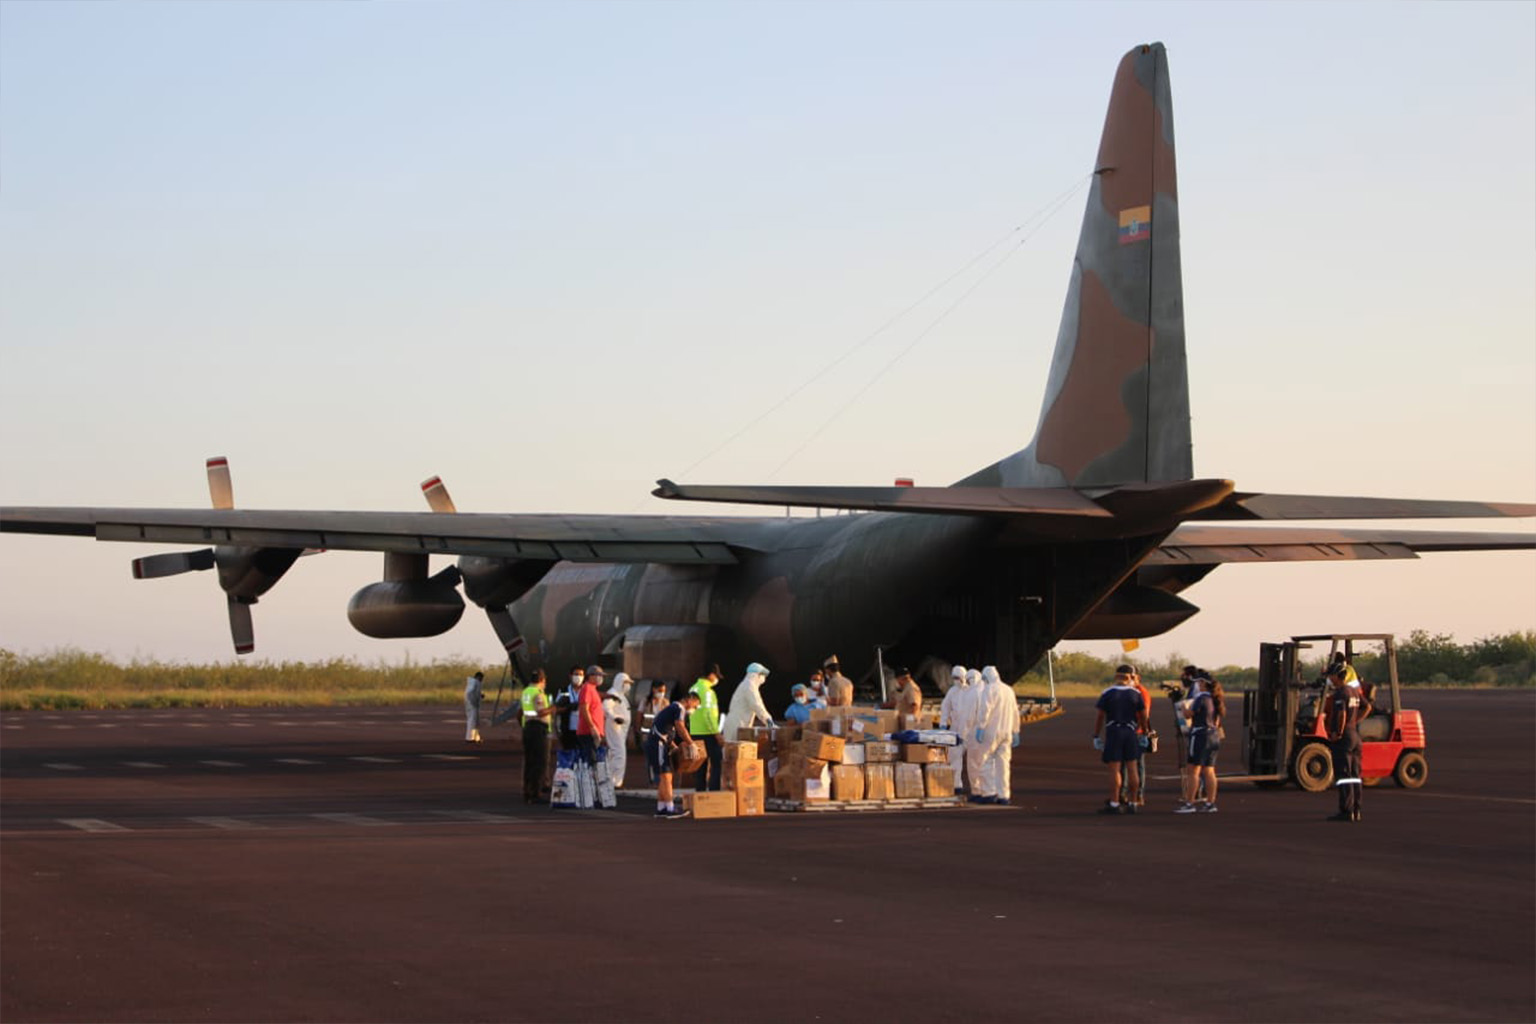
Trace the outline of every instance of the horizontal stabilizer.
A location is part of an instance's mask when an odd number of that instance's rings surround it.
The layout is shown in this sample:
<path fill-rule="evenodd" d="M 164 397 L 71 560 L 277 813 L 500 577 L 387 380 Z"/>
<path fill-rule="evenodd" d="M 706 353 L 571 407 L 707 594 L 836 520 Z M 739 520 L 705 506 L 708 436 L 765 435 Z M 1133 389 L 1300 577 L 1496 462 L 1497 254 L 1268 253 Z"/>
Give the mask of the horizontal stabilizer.
<path fill-rule="evenodd" d="M 1183 526 L 1174 531 L 1142 564 L 1147 565 L 1212 565 L 1242 562 L 1342 561 L 1415 558 L 1421 552 L 1516 550 L 1536 549 L 1536 531 L 1525 533 L 1503 533 L 1468 531 L 1350 530 L 1296 527 L 1290 528 Z"/>
<path fill-rule="evenodd" d="M 146 556 L 134 559 L 132 563 L 133 578 L 138 579 L 162 578 L 192 571 L 205 571 L 213 568 L 215 564 L 214 552 L 210 547 L 191 551 L 175 552 Z"/>
<path fill-rule="evenodd" d="M 665 499 L 777 506 L 808 507 L 938 514 L 1005 515 L 1021 514 L 1107 518 L 1113 514 L 1083 494 L 1069 488 L 947 487 L 886 487 L 750 486 L 682 485 L 662 479 L 652 494 Z"/>
<path fill-rule="evenodd" d="M 1536 504 L 1425 499 L 1401 499 L 1345 496 L 1234 493 L 1225 503 L 1189 518 L 1206 520 L 1371 519 L 1394 519 L 1521 517 L 1536 516 Z"/>

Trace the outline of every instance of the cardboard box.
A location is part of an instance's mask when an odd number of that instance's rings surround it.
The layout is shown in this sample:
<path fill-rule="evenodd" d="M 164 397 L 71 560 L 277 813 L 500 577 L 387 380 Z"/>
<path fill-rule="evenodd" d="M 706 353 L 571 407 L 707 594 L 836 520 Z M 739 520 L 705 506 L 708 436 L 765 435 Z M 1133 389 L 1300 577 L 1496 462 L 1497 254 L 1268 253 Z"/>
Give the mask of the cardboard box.
<path fill-rule="evenodd" d="M 924 766 L 924 775 L 927 797 L 949 797 L 954 795 L 955 791 L 954 769 L 948 764 L 929 764 Z"/>
<path fill-rule="evenodd" d="M 761 783 L 757 785 L 741 787 L 735 790 L 737 816 L 762 816 L 765 812 L 766 789 Z"/>
<path fill-rule="evenodd" d="M 856 707 L 849 709 L 847 736 L 852 737 L 858 736 L 864 739 L 880 739 L 898 730 L 898 716 L 896 711 Z"/>
<path fill-rule="evenodd" d="M 707 762 L 707 754 L 703 744 L 697 741 L 688 744 L 680 745 L 675 753 L 675 770 L 680 776 L 696 772 Z"/>
<path fill-rule="evenodd" d="M 838 765 L 831 768 L 832 798 L 839 801 L 854 800 L 863 800 L 865 796 L 865 779 L 863 767 L 848 765 Z"/>
<path fill-rule="evenodd" d="M 754 760 L 759 758 L 758 744 L 754 741 L 738 741 L 723 744 L 723 763 L 728 766 L 738 760 Z"/>
<path fill-rule="evenodd" d="M 938 745 L 920 744 L 903 744 L 902 749 L 902 755 L 901 760 L 908 763 L 929 765 L 948 764 L 948 747 Z"/>
<path fill-rule="evenodd" d="M 774 749 L 781 757 L 793 751 L 802 735 L 802 728 L 797 725 L 782 727 L 776 732 L 774 740 Z"/>
<path fill-rule="evenodd" d="M 808 758 L 834 762 L 840 762 L 843 756 L 844 742 L 839 738 L 820 733 L 812 733 L 802 737 L 798 750 Z"/>
<path fill-rule="evenodd" d="M 865 781 L 865 798 L 869 800 L 886 800 L 893 799 L 895 795 L 894 782 L 894 765 L 887 763 L 882 764 L 868 764 L 864 765 Z"/>
<path fill-rule="evenodd" d="M 739 760 L 723 769 L 723 784 L 726 789 L 733 790 L 741 788 L 762 787 L 765 783 L 765 766 L 763 761 L 755 759 L 751 760 Z"/>
<path fill-rule="evenodd" d="M 807 758 L 803 753 L 791 753 L 781 760 L 781 766 L 780 771 L 803 776 L 818 773 L 827 766 L 828 762 L 818 759 Z"/>
<path fill-rule="evenodd" d="M 845 743 L 842 764 L 863 766 L 866 762 L 865 744 L 853 742 Z"/>
<path fill-rule="evenodd" d="M 734 792 L 718 791 L 716 792 L 696 792 L 684 795 L 685 806 L 692 812 L 692 816 L 697 819 L 706 819 L 736 817 L 737 797 Z"/>
<path fill-rule="evenodd" d="M 892 741 L 868 741 L 863 745 L 866 764 L 887 763 L 896 761 L 900 753 L 900 744 Z"/>
<path fill-rule="evenodd" d="M 775 795 L 782 799 L 801 801 L 822 800 L 830 799 L 831 782 L 828 768 L 823 764 L 821 768 L 811 770 L 804 774 L 789 772 L 782 772 L 773 778 Z"/>
<path fill-rule="evenodd" d="M 910 763 L 896 763 L 894 767 L 895 799 L 907 799 L 922 798 L 927 794 L 923 773 L 924 766 Z"/>
<path fill-rule="evenodd" d="M 937 714 L 930 712 L 921 712 L 914 715 L 901 715 L 899 728 L 905 730 L 918 730 L 933 729 L 937 727 Z"/>
<path fill-rule="evenodd" d="M 804 798 L 807 802 L 818 800 L 829 800 L 831 795 L 830 774 L 828 769 L 824 767 L 819 774 L 807 775 L 804 780 Z"/>

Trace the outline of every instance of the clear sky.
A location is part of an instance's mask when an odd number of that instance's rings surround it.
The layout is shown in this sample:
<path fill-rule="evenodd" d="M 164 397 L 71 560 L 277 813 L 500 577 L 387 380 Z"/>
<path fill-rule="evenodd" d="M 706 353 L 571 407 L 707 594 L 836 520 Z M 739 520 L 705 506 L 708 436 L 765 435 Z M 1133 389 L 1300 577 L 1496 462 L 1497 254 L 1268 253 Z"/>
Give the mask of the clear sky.
<path fill-rule="evenodd" d="M 188 506 L 206 504 L 205 457 L 230 457 L 237 503 L 247 507 L 418 509 L 421 479 L 440 472 L 463 511 L 704 513 L 647 497 L 658 476 L 701 483 L 948 483 L 1026 444 L 1034 427 L 1082 210 L 1081 191 L 931 331 L 990 261 L 950 285 L 836 367 L 827 366 L 1090 172 L 1115 64 L 1136 43 L 1167 43 L 1177 134 L 1196 475 L 1230 477 L 1243 490 L 1536 501 L 1536 4 L 564 3 L 0 3 L 0 504 Z M 1471 638 L 1536 625 L 1536 553 L 1429 556 L 1414 562 L 1224 567 L 1183 596 L 1208 610 L 1142 650 L 1215 664 L 1252 661 L 1257 641 L 1308 631 L 1433 629 Z M 66 644 L 126 657 L 232 659 L 222 595 L 210 573 L 132 582 L 130 558 L 165 548 L 10 535 L 0 539 L 0 647 L 35 652 Z M 380 575 L 379 555 L 333 553 L 303 560 L 255 610 L 258 655 L 272 658 L 496 656 L 498 647 L 477 611 L 437 640 L 369 641 L 345 623 L 346 597 Z M 1529 521 L 1389 525 L 1536 529 Z M 783 401 L 783 407 L 716 453 L 717 444 Z"/>

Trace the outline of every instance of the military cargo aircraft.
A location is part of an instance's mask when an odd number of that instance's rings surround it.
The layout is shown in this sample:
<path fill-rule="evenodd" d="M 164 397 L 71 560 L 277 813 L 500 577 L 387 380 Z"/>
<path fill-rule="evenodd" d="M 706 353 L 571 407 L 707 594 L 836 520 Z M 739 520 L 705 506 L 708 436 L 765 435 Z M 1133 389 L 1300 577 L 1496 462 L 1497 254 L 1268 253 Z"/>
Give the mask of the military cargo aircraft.
<path fill-rule="evenodd" d="M 1126 53 L 1116 73 L 1035 437 L 1028 446 L 946 487 L 751 487 L 690 485 L 661 480 L 654 494 L 666 499 L 814 508 L 839 514 L 797 518 L 458 514 L 440 480 L 424 483 L 430 513 L 236 510 L 224 459 L 209 460 L 212 510 L 0 507 L 0 532 L 91 536 L 99 540 L 212 545 L 136 560 L 134 575 L 145 578 L 213 568 L 226 595 L 236 651 L 254 649 L 250 609 L 308 549 L 381 551 L 384 577 L 354 594 L 347 613 L 358 631 L 379 638 L 433 636 L 457 624 L 467 599 L 484 610 L 515 665 L 586 663 L 599 653 L 636 678 L 687 679 L 707 662 L 768 664 L 780 686 L 837 651 L 857 675 L 875 653 L 947 676 L 948 663 L 997 664 L 1007 673 L 1025 670 L 1061 639 L 1140 638 L 1163 633 L 1199 611 L 1179 594 L 1223 563 L 1412 558 L 1423 552 L 1536 548 L 1536 534 L 1250 526 L 1241 521 L 1532 516 L 1536 505 L 1251 493 L 1224 479 L 1193 479 L 1173 121 L 1165 48 L 1151 43 Z M 456 565 L 431 574 L 432 555 L 459 556 Z"/>

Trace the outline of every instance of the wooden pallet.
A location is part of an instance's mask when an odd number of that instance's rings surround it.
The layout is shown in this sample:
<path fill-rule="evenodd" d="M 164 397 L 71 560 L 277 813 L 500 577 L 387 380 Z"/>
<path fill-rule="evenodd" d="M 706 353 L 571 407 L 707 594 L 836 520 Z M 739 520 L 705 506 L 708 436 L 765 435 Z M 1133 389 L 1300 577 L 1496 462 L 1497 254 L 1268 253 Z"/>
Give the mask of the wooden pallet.
<path fill-rule="evenodd" d="M 802 801 L 772 797 L 766 800 L 767 811 L 788 812 L 852 812 L 875 811 L 901 811 L 960 807 L 962 802 L 959 796 L 878 800 L 842 801 L 828 800 Z"/>

